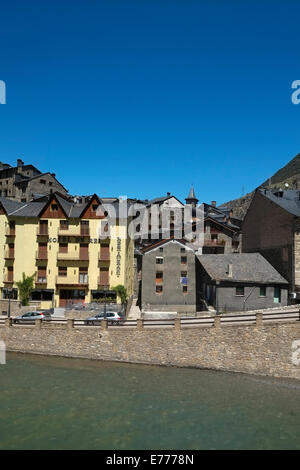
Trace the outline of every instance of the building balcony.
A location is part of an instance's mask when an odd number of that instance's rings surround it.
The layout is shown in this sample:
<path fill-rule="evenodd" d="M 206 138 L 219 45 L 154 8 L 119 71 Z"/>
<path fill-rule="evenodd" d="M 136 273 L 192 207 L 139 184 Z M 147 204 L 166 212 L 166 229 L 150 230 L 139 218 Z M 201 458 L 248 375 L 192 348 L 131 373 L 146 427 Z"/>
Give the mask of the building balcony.
<path fill-rule="evenodd" d="M 60 261 L 89 261 L 89 254 L 87 253 L 81 253 L 78 251 L 74 252 L 58 253 L 57 254 L 57 260 Z"/>
<path fill-rule="evenodd" d="M 7 260 L 14 260 L 15 258 L 15 256 L 14 251 L 6 250 L 4 255 L 4 259 Z"/>
<path fill-rule="evenodd" d="M 97 283 L 98 287 L 102 287 L 109 288 L 109 280 L 107 276 L 98 276 Z"/>
<path fill-rule="evenodd" d="M 10 237 L 15 237 L 15 228 L 7 227 L 5 231 L 5 236 Z"/>
<path fill-rule="evenodd" d="M 48 232 L 48 227 L 44 227 L 42 228 L 39 226 L 38 226 L 36 231 L 36 235 L 40 237 L 46 237 L 44 236 L 48 237 L 49 233 Z"/>
<path fill-rule="evenodd" d="M 225 246 L 225 240 L 204 240 L 204 246 Z"/>
<path fill-rule="evenodd" d="M 90 232 L 89 228 L 81 229 L 83 228 L 77 227 L 69 227 L 69 229 L 63 229 L 59 228 L 58 233 L 59 236 L 70 237 L 90 237 Z"/>
<path fill-rule="evenodd" d="M 56 283 L 57 285 L 68 286 L 88 287 L 88 275 L 83 275 L 63 276 L 59 275 L 57 276 L 56 277 Z"/>
<path fill-rule="evenodd" d="M 108 251 L 101 251 L 101 250 L 100 248 L 99 257 L 99 261 L 110 261 L 110 252 Z"/>
<path fill-rule="evenodd" d="M 48 260 L 48 252 L 43 252 L 37 251 L 36 254 L 36 260 L 40 261 L 44 261 Z"/>
<path fill-rule="evenodd" d="M 4 284 L 13 285 L 14 281 L 11 277 L 5 276 L 3 282 Z"/>

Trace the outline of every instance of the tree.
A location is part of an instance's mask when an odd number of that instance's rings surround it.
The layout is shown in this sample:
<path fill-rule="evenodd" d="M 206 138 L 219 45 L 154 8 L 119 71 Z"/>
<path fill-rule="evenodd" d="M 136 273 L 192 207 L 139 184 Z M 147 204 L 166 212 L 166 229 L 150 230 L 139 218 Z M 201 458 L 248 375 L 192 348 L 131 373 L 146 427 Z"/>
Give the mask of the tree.
<path fill-rule="evenodd" d="M 34 282 L 35 274 L 31 276 L 25 276 L 25 273 L 23 273 L 23 277 L 22 281 L 19 281 L 15 284 L 17 284 L 22 305 L 24 306 L 28 306 L 29 305 L 30 295 L 32 290 L 34 286 Z"/>
<path fill-rule="evenodd" d="M 126 288 L 122 285 L 117 285 L 117 286 L 112 288 L 112 290 L 116 292 L 117 296 L 120 298 L 122 305 L 126 304 L 127 300 L 128 300 L 128 296 Z"/>

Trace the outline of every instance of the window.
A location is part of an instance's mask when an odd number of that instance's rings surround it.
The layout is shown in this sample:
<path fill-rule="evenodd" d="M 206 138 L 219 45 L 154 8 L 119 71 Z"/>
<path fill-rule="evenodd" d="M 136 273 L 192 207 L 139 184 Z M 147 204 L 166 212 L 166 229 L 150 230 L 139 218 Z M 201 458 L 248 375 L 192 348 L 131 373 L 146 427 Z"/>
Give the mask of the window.
<path fill-rule="evenodd" d="M 5 299 L 12 299 L 17 300 L 18 296 L 18 290 L 14 288 L 13 287 L 12 291 L 8 290 L 7 288 L 3 288 L 2 291 L 2 298 Z"/>
<path fill-rule="evenodd" d="M 67 267 L 60 266 L 58 269 L 58 275 L 61 276 L 66 277 L 67 275 Z"/>
<path fill-rule="evenodd" d="M 189 292 L 188 291 L 188 286 L 184 285 L 182 288 L 182 292 L 185 293 Z"/>
<path fill-rule="evenodd" d="M 44 185 L 45 183 L 46 185 L 46 180 L 42 179 L 41 178 L 40 183 Z"/>
<path fill-rule="evenodd" d="M 274 303 L 280 303 L 281 301 L 281 289 L 278 287 L 274 287 Z"/>
<path fill-rule="evenodd" d="M 236 287 L 236 296 L 244 296 L 244 288 L 243 286 L 240 286 Z"/>
<path fill-rule="evenodd" d="M 217 241 L 218 239 L 218 234 L 211 234 L 211 240 L 213 241 Z"/>
<path fill-rule="evenodd" d="M 53 212 L 57 212 L 58 210 L 58 205 L 56 204 L 51 204 L 51 211 Z"/>
<path fill-rule="evenodd" d="M 156 264 L 163 264 L 163 258 L 161 257 L 156 257 Z"/>
<path fill-rule="evenodd" d="M 259 296 L 262 297 L 266 297 L 266 287 L 260 287 L 260 291 Z"/>
<path fill-rule="evenodd" d="M 162 285 L 158 285 L 157 287 L 156 285 L 156 293 L 161 294 L 163 293 L 163 286 Z"/>
<path fill-rule="evenodd" d="M 68 253 L 68 244 L 66 243 L 60 243 L 59 246 L 59 253 Z"/>
<path fill-rule="evenodd" d="M 99 204 L 94 204 L 92 205 L 92 209 L 95 213 L 97 211 L 98 205 Z"/>
<path fill-rule="evenodd" d="M 181 248 L 181 253 L 185 253 L 186 249 L 185 251 L 185 248 Z"/>
<path fill-rule="evenodd" d="M 156 272 L 156 284 L 162 284 L 163 282 L 163 272 Z"/>
<path fill-rule="evenodd" d="M 67 220 L 60 220 L 60 230 L 68 230 L 69 228 L 69 221 Z"/>
<path fill-rule="evenodd" d="M 80 267 L 79 270 L 79 283 L 87 284 L 88 282 L 88 268 L 84 267 Z"/>
<path fill-rule="evenodd" d="M 163 247 L 160 247 L 159 250 L 162 254 L 163 251 Z"/>
<path fill-rule="evenodd" d="M 181 256 L 181 264 L 187 264 L 187 257 L 185 256 Z"/>

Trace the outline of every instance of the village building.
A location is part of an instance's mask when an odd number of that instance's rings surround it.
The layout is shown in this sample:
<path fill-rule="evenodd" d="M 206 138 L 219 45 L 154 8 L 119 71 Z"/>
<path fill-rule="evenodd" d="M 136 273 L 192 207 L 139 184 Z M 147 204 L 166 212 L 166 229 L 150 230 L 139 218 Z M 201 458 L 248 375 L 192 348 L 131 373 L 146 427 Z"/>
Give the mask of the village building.
<path fill-rule="evenodd" d="M 17 159 L 17 166 L 13 167 L 8 164 L 0 163 L 0 197 L 10 198 L 20 202 L 28 202 L 42 195 L 58 192 L 65 195 L 69 192 L 67 190 L 56 178 L 55 173 L 51 173 L 49 172 L 43 173 L 34 166 L 32 165 L 25 165 L 21 159 Z"/>
<path fill-rule="evenodd" d="M 239 254 L 197 255 L 199 263 L 199 280 L 201 287 L 202 294 L 207 304 L 213 306 L 218 313 L 225 313 L 237 311 L 242 311 L 275 307 L 282 307 L 287 305 L 288 295 L 288 283 L 260 253 L 241 253 Z"/>
<path fill-rule="evenodd" d="M 196 297 L 197 299 L 197 289 L 195 259 L 195 253 L 193 248 L 183 240 L 167 239 L 169 240 L 162 240 L 147 247 L 142 250 L 142 270 L 141 293 L 141 306 L 143 311 L 175 312 L 179 314 L 194 314 L 197 310 Z"/>
<path fill-rule="evenodd" d="M 260 252 L 289 283 L 290 297 L 291 302 L 300 302 L 300 190 L 285 190 L 277 189 L 271 190 L 261 189 L 257 189 L 255 193 L 242 225 L 243 252 Z"/>
<path fill-rule="evenodd" d="M 128 219 L 120 216 L 118 212 L 118 201 L 114 201 L 116 208 L 115 217 L 110 217 L 104 208 L 103 202 L 96 194 L 87 197 L 73 198 L 57 193 L 35 199 L 28 203 L 22 203 L 6 198 L 0 198 L 0 245 L 3 251 L 0 261 L 0 286 L 2 298 L 19 298 L 16 282 L 22 280 L 23 272 L 27 276 L 35 275 L 34 289 L 31 294 L 32 300 L 40 300 L 42 308 L 63 307 L 77 303 L 93 302 L 101 300 L 115 286 L 122 285 L 127 289 L 128 296 L 132 296 L 134 277 L 133 267 L 134 253 L 134 245 L 132 240 L 128 238 Z M 103 231 L 99 232 L 99 224 L 102 224 Z"/>

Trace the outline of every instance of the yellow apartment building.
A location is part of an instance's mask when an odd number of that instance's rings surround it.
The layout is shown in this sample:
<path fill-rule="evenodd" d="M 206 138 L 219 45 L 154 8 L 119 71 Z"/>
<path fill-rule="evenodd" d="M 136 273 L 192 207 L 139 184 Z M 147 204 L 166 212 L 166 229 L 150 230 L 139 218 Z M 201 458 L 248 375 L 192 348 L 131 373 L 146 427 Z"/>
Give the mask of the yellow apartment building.
<path fill-rule="evenodd" d="M 128 218 L 120 216 L 117 209 L 114 219 L 103 208 L 102 201 L 96 194 L 92 196 L 72 199 L 58 193 L 54 193 L 34 200 L 28 203 L 22 203 L 5 198 L 0 198 L 0 280 L 1 298 L 18 298 L 17 282 L 21 280 L 23 272 L 27 276 L 35 274 L 35 285 L 30 298 L 41 302 L 41 308 L 63 307 L 77 303 L 88 303 L 101 300 L 105 295 L 112 296 L 111 288 L 117 285 L 124 285 L 129 297 L 133 295 L 134 281 L 134 243 L 128 236 Z M 98 231 L 101 224 L 102 232 Z"/>

